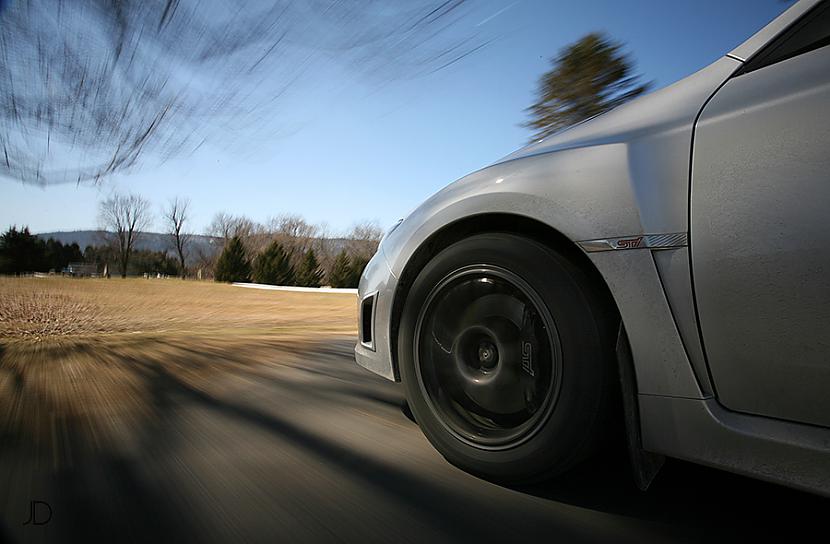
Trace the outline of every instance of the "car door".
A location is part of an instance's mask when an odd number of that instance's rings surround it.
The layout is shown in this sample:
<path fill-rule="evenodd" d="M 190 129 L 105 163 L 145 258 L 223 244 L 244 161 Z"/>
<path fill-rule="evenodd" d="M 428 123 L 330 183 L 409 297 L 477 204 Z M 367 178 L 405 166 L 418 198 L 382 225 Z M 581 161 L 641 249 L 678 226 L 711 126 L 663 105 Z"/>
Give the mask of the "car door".
<path fill-rule="evenodd" d="M 690 214 L 690 240 L 694 289 L 702 339 L 717 399 L 728 409 L 830 427 L 830 45 L 830 2 L 823 2 L 765 47 L 719 89 L 702 110 L 696 126 L 693 145 Z"/>

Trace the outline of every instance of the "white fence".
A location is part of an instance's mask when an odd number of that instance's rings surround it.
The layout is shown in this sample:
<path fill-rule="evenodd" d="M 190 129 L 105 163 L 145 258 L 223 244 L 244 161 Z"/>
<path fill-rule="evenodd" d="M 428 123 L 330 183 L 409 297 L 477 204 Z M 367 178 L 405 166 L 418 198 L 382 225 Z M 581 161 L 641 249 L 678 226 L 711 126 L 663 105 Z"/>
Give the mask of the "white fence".
<path fill-rule="evenodd" d="M 235 282 L 231 284 L 240 287 L 268 290 L 290 291 L 299 292 L 326 293 L 355 294 L 359 293 L 357 289 L 347 288 L 338 288 L 322 287 L 318 288 L 308 287 L 284 286 L 279 286 L 262 284 Z"/>

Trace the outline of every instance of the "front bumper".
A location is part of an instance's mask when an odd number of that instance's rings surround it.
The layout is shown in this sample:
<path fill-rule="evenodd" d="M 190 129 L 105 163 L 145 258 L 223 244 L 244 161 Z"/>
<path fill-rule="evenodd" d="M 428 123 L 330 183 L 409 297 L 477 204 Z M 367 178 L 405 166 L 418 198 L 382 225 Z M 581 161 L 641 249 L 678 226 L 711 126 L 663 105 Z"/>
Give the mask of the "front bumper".
<path fill-rule="evenodd" d="M 397 280 L 391 271 L 381 247 L 367 265 L 361 278 L 358 291 L 360 337 L 355 348 L 355 359 L 358 364 L 372 372 L 393 381 L 398 380 L 392 361 L 390 335 L 390 330 L 392 306 Z"/>

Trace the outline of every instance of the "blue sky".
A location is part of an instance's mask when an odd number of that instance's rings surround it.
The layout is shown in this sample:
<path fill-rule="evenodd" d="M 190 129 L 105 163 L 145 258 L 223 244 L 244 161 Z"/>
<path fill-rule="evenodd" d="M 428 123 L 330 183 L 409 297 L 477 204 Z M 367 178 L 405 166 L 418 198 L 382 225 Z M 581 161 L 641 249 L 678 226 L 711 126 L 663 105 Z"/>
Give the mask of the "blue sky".
<path fill-rule="evenodd" d="M 201 232 L 217 211 L 242 214 L 260 222 L 280 213 L 296 213 L 315 223 L 326 223 L 332 233 L 342 232 L 358 220 L 376 220 L 385 228 L 446 184 L 523 146 L 531 133 L 520 125 L 526 119 L 524 109 L 533 102 L 537 80 L 561 47 L 596 29 L 626 43 L 642 75 L 661 88 L 707 65 L 739 44 L 791 4 L 780 0 L 610 1 L 507 0 L 483 2 L 475 9 L 482 30 L 498 38 L 483 49 L 447 69 L 415 80 L 399 80 L 379 86 L 342 69 L 330 68 L 324 74 L 311 78 L 256 130 L 244 131 L 203 146 L 197 153 L 107 180 L 99 186 L 69 184 L 39 188 L 0 177 L 0 227 L 27 225 L 35 232 L 96 228 L 98 202 L 114 190 L 137 192 L 153 202 L 157 213 L 163 203 L 177 195 L 191 198 L 193 231 Z M 157 219 L 152 230 L 162 229 Z"/>

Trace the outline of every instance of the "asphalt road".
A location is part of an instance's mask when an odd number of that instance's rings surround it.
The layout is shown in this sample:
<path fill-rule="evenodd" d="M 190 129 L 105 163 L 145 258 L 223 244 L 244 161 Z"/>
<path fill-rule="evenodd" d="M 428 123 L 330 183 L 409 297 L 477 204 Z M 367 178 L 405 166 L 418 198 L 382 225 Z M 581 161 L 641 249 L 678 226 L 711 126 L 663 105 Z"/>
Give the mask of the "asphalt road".
<path fill-rule="evenodd" d="M 205 393 L 159 367 L 147 371 L 152 384 L 153 423 L 140 429 L 123 429 L 126 447 L 110 449 L 75 440 L 71 429 L 58 431 L 62 462 L 43 463 L 44 452 L 29 451 L 10 442 L 0 445 L 0 481 L 2 488 L 0 541 L 105 541 L 308 542 L 459 542 L 708 541 L 744 541 L 787 535 L 789 539 L 806 540 L 812 527 L 824 532 L 830 501 L 785 488 L 678 461 L 669 462 L 647 494 L 632 488 L 625 464 L 617 461 L 613 448 L 561 479 L 528 488 L 509 489 L 470 476 L 448 464 L 427 442 L 407 416 L 400 386 L 376 377 L 353 364 L 351 339 L 338 339 L 295 350 L 247 371 L 224 375 L 217 393 Z M 30 500 L 46 501 L 53 514 L 45 525 L 22 525 L 30 516 Z M 48 511 L 38 504 L 35 516 L 42 522 Z"/>

